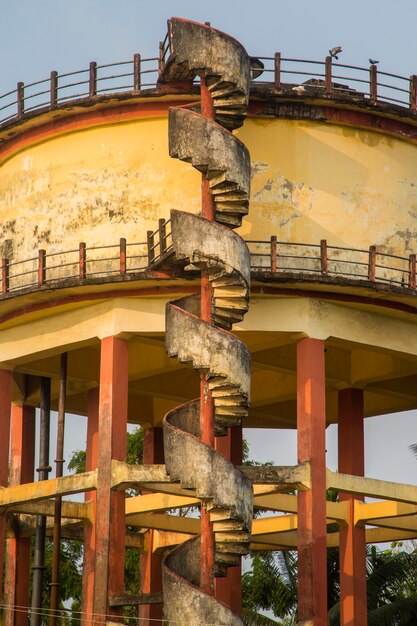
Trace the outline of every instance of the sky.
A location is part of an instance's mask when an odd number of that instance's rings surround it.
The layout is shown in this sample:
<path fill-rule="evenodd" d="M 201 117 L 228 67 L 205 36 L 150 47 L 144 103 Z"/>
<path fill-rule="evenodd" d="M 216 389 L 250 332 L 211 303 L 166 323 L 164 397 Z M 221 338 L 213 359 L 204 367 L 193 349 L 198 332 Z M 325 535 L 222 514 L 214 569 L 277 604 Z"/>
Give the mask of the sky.
<path fill-rule="evenodd" d="M 1 35 L 0 40 L 0 94 L 13 89 L 18 81 L 29 83 L 47 77 L 52 69 L 62 73 L 86 68 L 91 60 L 101 64 L 131 59 L 136 51 L 144 58 L 158 56 L 158 43 L 166 34 L 166 20 L 174 15 L 212 24 L 237 38 L 253 56 L 272 56 L 276 51 L 287 57 L 323 60 L 330 48 L 340 45 L 344 48 L 339 62 L 367 67 L 369 58 L 377 59 L 381 70 L 407 76 L 417 72 L 417 38 L 414 31 L 417 18 L 417 2 L 413 0 L 399 0 L 396 4 L 386 1 L 352 0 L 348 2 L 299 0 L 295 1 L 264 0 L 258 4 L 247 0 L 211 0 L 207 2 L 184 0 L 49 0 L 0 0 Z M 416 412 L 366 419 L 366 475 L 374 477 L 416 483 L 417 462 L 406 446 L 417 441 L 417 417 Z M 253 459 L 272 461 L 279 465 L 296 463 L 295 433 L 283 432 L 251 431 L 248 435 Z M 75 449 L 83 446 L 85 419 L 77 418 L 67 436 L 66 457 Z M 337 428 L 332 426 L 328 431 L 328 465 L 332 470 L 337 468 Z"/>

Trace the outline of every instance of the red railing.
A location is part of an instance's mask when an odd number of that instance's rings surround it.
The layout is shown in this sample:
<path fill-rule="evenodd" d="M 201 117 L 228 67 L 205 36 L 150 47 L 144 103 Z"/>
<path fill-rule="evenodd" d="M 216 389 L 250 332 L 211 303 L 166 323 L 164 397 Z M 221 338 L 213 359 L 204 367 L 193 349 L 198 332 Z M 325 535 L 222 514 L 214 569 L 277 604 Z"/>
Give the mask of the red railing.
<path fill-rule="evenodd" d="M 370 246 L 368 250 L 328 245 L 327 240 L 321 240 L 319 244 L 297 243 L 279 241 L 273 235 L 268 241 L 246 240 L 251 254 L 251 270 L 257 272 L 289 273 L 298 274 L 311 274 L 327 277 L 340 279 L 344 278 L 375 283 L 385 284 L 416 289 L 416 254 L 411 254 L 407 257 L 378 251 L 377 246 Z"/>
<path fill-rule="evenodd" d="M 51 72 L 49 77 L 29 84 L 18 83 L 16 88 L 0 96 L 0 126 L 23 118 L 27 115 L 66 106 L 74 101 L 85 98 L 90 99 L 109 94 L 124 93 L 138 95 L 144 91 L 158 88 L 158 76 L 162 71 L 170 53 L 168 36 L 160 44 L 158 57 L 142 59 L 139 54 L 135 54 L 131 60 L 101 65 L 91 62 L 87 68 L 73 72 L 59 74 L 55 71 Z M 276 94 L 283 93 L 322 95 L 326 97 L 347 97 L 373 104 L 388 103 L 415 111 L 417 104 L 417 75 L 407 77 L 379 70 L 377 65 L 373 64 L 367 68 L 335 62 L 330 56 L 321 61 L 283 57 L 278 51 L 273 57 L 258 57 L 264 65 L 263 73 L 252 82 L 253 86 L 263 86 L 274 90 Z"/>
<path fill-rule="evenodd" d="M 60 74 L 53 70 L 48 78 L 28 84 L 17 83 L 17 88 L 0 96 L 0 124 L 20 119 L 26 115 L 37 111 L 50 110 L 60 106 L 65 106 L 75 100 L 105 95 L 111 93 L 131 93 L 138 96 L 141 91 L 156 87 L 158 76 L 158 57 L 141 59 L 140 54 L 135 54 L 131 60 L 101 65 L 91 61 L 88 68 L 72 72 Z"/>
<path fill-rule="evenodd" d="M 170 220 L 160 219 L 156 230 L 147 232 L 146 242 L 131 243 L 122 238 L 114 245 L 87 247 L 83 241 L 77 248 L 64 251 L 48 253 L 44 250 L 39 250 L 37 255 L 21 261 L 2 259 L 1 294 L 16 293 L 48 286 L 61 287 L 69 282 L 82 284 L 88 281 L 102 280 L 108 282 L 151 269 L 157 269 L 159 263 L 168 257 L 172 251 L 171 234 L 169 230 Z M 251 270 L 255 278 L 262 279 L 262 273 L 302 280 L 328 281 L 341 283 L 345 280 L 370 284 L 381 284 L 416 290 L 416 254 L 411 254 L 407 257 L 381 252 L 373 245 L 367 250 L 328 245 L 326 239 L 317 244 L 278 241 L 275 235 L 266 241 L 254 240 L 247 241 L 251 256 Z"/>

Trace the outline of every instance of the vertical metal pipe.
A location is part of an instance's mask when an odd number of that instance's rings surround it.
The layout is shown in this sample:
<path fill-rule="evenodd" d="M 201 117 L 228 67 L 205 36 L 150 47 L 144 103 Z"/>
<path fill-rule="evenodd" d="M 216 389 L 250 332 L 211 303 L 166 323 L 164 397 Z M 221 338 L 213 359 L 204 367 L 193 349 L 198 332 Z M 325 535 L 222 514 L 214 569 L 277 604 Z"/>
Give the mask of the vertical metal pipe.
<path fill-rule="evenodd" d="M 33 573 L 31 615 L 30 626 L 40 626 L 41 622 L 42 592 L 42 586 L 44 565 L 46 517 L 39 514 L 36 519 L 35 543 Z M 50 424 L 50 379 L 42 376 L 40 391 L 40 435 L 39 458 L 39 480 L 47 480 L 50 469 L 49 464 L 49 446 Z"/>
<path fill-rule="evenodd" d="M 51 582 L 50 615 L 49 626 L 55 626 L 56 622 L 58 605 L 59 579 L 59 565 L 60 551 L 61 529 L 61 508 L 62 498 L 59 496 L 55 498 L 54 518 L 53 541 L 53 557 Z M 60 363 L 59 396 L 57 433 L 56 456 L 56 478 L 62 477 L 64 460 L 63 456 L 64 450 L 65 417 L 66 405 L 67 362 L 68 353 L 62 353 Z"/>

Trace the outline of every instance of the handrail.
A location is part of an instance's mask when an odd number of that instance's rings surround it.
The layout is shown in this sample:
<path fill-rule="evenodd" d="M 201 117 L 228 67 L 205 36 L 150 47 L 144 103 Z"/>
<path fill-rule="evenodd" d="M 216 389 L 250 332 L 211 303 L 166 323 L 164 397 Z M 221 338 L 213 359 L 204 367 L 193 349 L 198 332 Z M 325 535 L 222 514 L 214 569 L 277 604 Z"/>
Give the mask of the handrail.
<path fill-rule="evenodd" d="M 48 77 L 26 85 L 22 82 L 17 83 L 17 87 L 0 96 L 0 128 L 37 111 L 51 110 L 60 106 L 67 106 L 82 98 L 96 98 L 101 95 L 109 94 L 132 93 L 137 96 L 146 89 L 159 89 L 158 77 L 163 71 L 170 52 L 169 36 L 160 42 L 158 56 L 142 59 L 138 53 L 130 60 L 98 65 L 92 61 L 88 68 L 60 74 L 54 71 Z M 258 57 L 265 65 L 262 75 L 252 81 L 252 87 L 256 86 L 273 88 L 276 93 L 310 94 L 315 96 L 355 98 L 373 104 L 390 104 L 413 111 L 417 110 L 417 74 L 406 77 L 394 73 L 381 71 L 376 64 L 365 67 L 334 62 L 331 56 L 326 57 L 324 61 L 283 57 L 277 51 L 274 56 Z M 359 92 L 350 85 L 358 83 L 363 86 Z M 283 77 L 289 77 L 292 82 L 283 82 Z M 317 72 L 317 66 L 322 66 L 323 72 Z M 265 82 L 265 76 L 271 76 L 271 80 Z M 121 68 L 119 73 L 112 68 Z M 145 75 L 149 75 L 144 83 Z"/>
<path fill-rule="evenodd" d="M 77 248 L 49 253 L 41 248 L 36 255 L 24 260 L 12 261 L 2 258 L 0 282 L 0 294 L 19 294 L 30 288 L 54 287 L 63 286 L 72 280 L 82 285 L 89 279 L 102 277 L 104 281 L 152 270 L 156 271 L 172 252 L 170 225 L 170 220 L 159 219 L 157 230 L 147 232 L 147 240 L 142 242 L 128 242 L 122 237 L 117 244 L 88 246 L 82 241 Z M 251 271 L 261 280 L 263 275 L 299 276 L 302 281 L 309 275 L 321 277 L 317 280 L 354 280 L 358 282 L 385 285 L 416 290 L 416 254 L 411 254 L 407 257 L 379 251 L 372 245 L 367 250 L 329 245 L 326 240 L 321 240 L 319 244 L 300 242 L 279 241 L 275 235 L 268 240 L 246 240 L 251 256 Z"/>

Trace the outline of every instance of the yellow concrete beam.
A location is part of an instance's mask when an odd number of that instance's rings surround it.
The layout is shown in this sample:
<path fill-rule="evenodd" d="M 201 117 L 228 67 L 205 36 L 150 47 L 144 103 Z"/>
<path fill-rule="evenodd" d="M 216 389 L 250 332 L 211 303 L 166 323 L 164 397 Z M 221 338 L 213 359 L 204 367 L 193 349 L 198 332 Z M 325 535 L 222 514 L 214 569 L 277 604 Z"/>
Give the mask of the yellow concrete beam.
<path fill-rule="evenodd" d="M 265 510 L 278 511 L 290 513 L 297 513 L 297 496 L 286 494 L 272 494 L 268 495 L 255 495 L 254 500 L 254 506 Z M 335 521 L 339 523 L 347 523 L 349 514 L 349 502 L 331 502 L 326 502 L 327 517 L 328 521 Z"/>
<path fill-rule="evenodd" d="M 269 484 L 283 487 L 290 489 L 306 490 L 311 488 L 311 469 L 308 461 L 294 466 L 240 466 L 240 470 L 249 478 L 253 485 L 258 484 Z"/>
<path fill-rule="evenodd" d="M 354 525 L 363 525 L 366 523 L 374 524 L 374 520 L 379 520 L 385 518 L 390 518 L 403 516 L 416 515 L 417 513 L 417 505 L 400 502 L 388 501 L 369 503 L 366 504 L 358 500 L 354 500 Z"/>
<path fill-rule="evenodd" d="M 127 517 L 133 515 L 140 513 L 161 511 L 186 507 L 200 504 L 200 499 L 193 497 L 177 496 L 159 493 L 145 495 L 128 498 L 125 501 L 125 512 Z"/>
<path fill-rule="evenodd" d="M 144 528 L 152 528 L 161 531 L 165 531 L 190 534 L 194 535 L 200 533 L 200 519 L 187 517 L 160 514 L 146 513 L 140 513 L 135 515 L 131 515 L 128 522 L 130 526 L 134 526 Z"/>
<path fill-rule="evenodd" d="M 61 517 L 66 518 L 77 519 L 92 522 L 93 520 L 93 502 L 82 502 L 62 501 L 61 506 Z M 17 513 L 36 515 L 44 515 L 49 517 L 53 517 L 55 508 L 54 501 L 49 501 L 29 502 L 8 507 L 8 510 Z"/>
<path fill-rule="evenodd" d="M 47 499 L 59 495 L 68 495 L 80 492 L 90 491 L 96 488 L 97 482 L 97 470 L 94 471 L 71 475 L 60 478 L 58 478 L 4 488 L 0 488 L 0 507 L 9 507 L 13 505 Z"/>
<path fill-rule="evenodd" d="M 186 541 L 196 535 L 193 534 L 188 534 L 173 532 L 162 532 L 155 530 L 153 538 L 152 552 L 157 552 L 172 548 Z"/>
<path fill-rule="evenodd" d="M 339 491 L 344 491 L 350 493 L 391 500 L 408 503 L 417 504 L 417 486 L 369 478 L 337 473 L 327 469 L 327 488 L 331 487 Z"/>
<path fill-rule="evenodd" d="M 372 520 L 371 524 L 380 527 L 393 529 L 402 530 L 409 532 L 414 532 L 415 536 L 417 536 L 417 516 L 405 516 L 403 517 L 397 517 L 376 519 Z"/>
<path fill-rule="evenodd" d="M 298 516 L 293 514 L 286 515 L 271 517 L 260 518 L 253 520 L 252 529 L 252 536 L 253 538 L 259 535 L 272 535 L 297 529 L 298 523 Z"/>
<path fill-rule="evenodd" d="M 166 472 L 165 465 L 130 465 L 121 461 L 112 460 L 112 476 L 111 487 L 123 490 L 132 487 L 137 487 L 140 485 L 146 485 L 148 489 L 148 483 L 160 482 L 161 483 L 171 483 L 170 479 Z"/>

